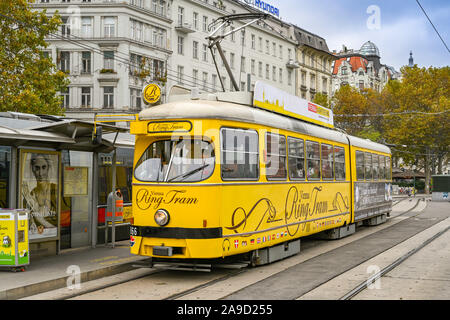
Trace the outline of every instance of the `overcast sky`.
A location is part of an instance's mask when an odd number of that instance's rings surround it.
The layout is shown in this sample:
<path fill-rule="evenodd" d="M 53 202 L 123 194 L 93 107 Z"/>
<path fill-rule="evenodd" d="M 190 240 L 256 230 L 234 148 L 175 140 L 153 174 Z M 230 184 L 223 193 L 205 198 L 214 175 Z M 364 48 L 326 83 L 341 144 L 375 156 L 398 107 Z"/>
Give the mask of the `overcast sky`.
<path fill-rule="evenodd" d="M 437 67 L 448 66 L 450 61 L 450 54 L 438 36 L 415 0 L 283 0 L 266 0 L 272 5 L 279 8 L 281 20 L 293 23 L 306 30 L 325 38 L 330 51 L 341 50 L 343 43 L 350 49 L 359 49 L 365 42 L 369 40 L 375 43 L 380 51 L 382 63 L 393 66 L 399 71 L 400 67 L 408 64 L 409 52 L 412 50 L 415 63 L 422 67 L 432 66 Z M 450 0 L 418 0 L 426 12 L 448 46 L 450 46 Z"/>

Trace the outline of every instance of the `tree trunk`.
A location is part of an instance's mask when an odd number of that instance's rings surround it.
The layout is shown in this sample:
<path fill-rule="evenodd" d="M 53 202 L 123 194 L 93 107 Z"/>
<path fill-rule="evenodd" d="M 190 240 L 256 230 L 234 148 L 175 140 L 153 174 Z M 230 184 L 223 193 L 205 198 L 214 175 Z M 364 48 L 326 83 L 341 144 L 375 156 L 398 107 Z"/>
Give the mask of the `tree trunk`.
<path fill-rule="evenodd" d="M 438 174 L 444 174 L 442 173 L 443 161 L 443 156 L 444 155 L 440 154 L 438 156 Z"/>
<path fill-rule="evenodd" d="M 425 165 L 424 169 L 425 173 L 425 194 L 430 194 L 430 189 L 431 173 L 430 162 L 431 158 L 429 152 L 429 147 L 426 147 Z"/>

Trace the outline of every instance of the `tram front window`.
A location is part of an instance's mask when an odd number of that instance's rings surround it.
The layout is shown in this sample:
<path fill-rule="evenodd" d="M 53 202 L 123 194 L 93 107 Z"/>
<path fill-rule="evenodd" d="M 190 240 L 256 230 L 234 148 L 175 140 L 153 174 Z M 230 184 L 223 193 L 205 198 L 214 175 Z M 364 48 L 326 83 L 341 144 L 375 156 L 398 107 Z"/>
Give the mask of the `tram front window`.
<path fill-rule="evenodd" d="M 157 141 L 151 144 L 140 158 L 137 164 L 134 172 L 136 179 L 143 181 L 156 182 L 195 182 L 205 180 L 213 173 L 215 161 L 214 149 L 210 143 L 199 139 L 185 139 L 178 141 Z"/>

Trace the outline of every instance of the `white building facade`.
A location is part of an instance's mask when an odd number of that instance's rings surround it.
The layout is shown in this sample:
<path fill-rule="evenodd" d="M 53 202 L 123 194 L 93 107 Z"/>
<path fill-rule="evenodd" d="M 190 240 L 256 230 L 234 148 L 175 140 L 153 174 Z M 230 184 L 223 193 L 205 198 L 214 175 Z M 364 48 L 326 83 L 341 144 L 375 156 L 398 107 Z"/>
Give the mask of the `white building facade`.
<path fill-rule="evenodd" d="M 212 30 L 208 29 L 212 21 L 224 15 L 260 12 L 252 6 L 243 1 L 189 0 L 175 0 L 172 9 L 174 25 L 172 29 L 172 43 L 173 53 L 168 66 L 168 74 L 175 76 L 177 80 L 168 79 L 168 87 L 174 84 L 178 84 L 188 87 L 197 87 L 201 90 L 208 91 L 222 91 L 221 83 L 206 38 Z M 234 77 L 241 91 L 252 91 L 256 80 L 262 80 L 290 93 L 295 95 L 295 74 L 289 63 L 295 56 L 296 42 L 291 25 L 282 22 L 274 17 L 259 23 L 255 23 L 228 36 L 220 43 Z M 232 83 L 218 52 L 214 51 L 220 74 L 226 91 L 234 91 Z M 234 22 L 234 23 L 223 31 L 227 32 L 240 27 L 250 20 Z"/>
<path fill-rule="evenodd" d="M 70 82 L 67 92 L 61 92 L 67 116 L 82 119 L 93 119 L 95 113 L 136 113 L 142 109 L 141 89 L 148 78 L 147 74 L 158 75 L 159 80 L 164 80 L 165 69 L 172 52 L 170 46 L 170 36 L 172 24 L 171 15 L 171 0 L 140 0 L 118 1 L 90 0 L 37 0 L 32 7 L 37 10 L 45 10 L 52 16 L 57 10 L 63 22 L 57 33 L 51 34 L 46 40 L 49 46 L 44 50 L 58 68 L 68 74 Z"/>
<path fill-rule="evenodd" d="M 332 94 L 331 89 L 331 80 L 332 76 L 331 71 L 331 66 L 336 58 L 329 50 L 325 39 L 321 37 L 296 26 L 295 29 L 295 34 L 298 42 L 297 53 L 297 63 L 299 67 L 297 70 L 297 80 L 296 95 L 304 99 L 312 101 L 317 93 L 325 94 L 330 99 Z"/>

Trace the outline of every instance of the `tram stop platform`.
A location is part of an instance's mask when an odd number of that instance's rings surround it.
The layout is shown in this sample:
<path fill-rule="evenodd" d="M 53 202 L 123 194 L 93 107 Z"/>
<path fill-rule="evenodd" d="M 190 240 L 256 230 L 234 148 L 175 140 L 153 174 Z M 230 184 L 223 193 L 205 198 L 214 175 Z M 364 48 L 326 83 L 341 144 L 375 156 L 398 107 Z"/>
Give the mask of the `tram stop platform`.
<path fill-rule="evenodd" d="M 99 245 L 95 248 L 88 247 L 82 248 L 64 250 L 58 255 L 33 260 L 32 255 L 30 258 L 30 264 L 22 271 L 15 272 L 8 268 L 4 267 L 0 268 L 0 300 L 17 300 L 25 297 L 42 293 L 61 288 L 65 288 L 69 284 L 76 283 L 70 277 L 79 279 L 81 283 L 102 278 L 135 269 L 136 268 L 132 265 L 149 258 L 132 255 L 129 247 L 130 241 L 116 241 L 114 249 L 109 243 L 109 246 Z"/>

